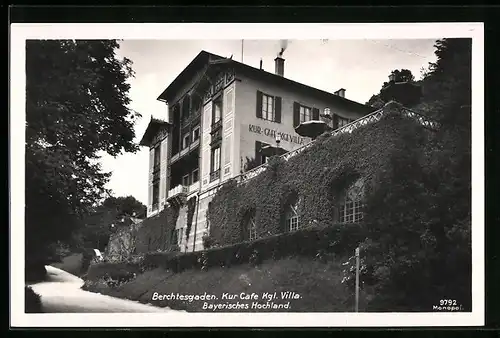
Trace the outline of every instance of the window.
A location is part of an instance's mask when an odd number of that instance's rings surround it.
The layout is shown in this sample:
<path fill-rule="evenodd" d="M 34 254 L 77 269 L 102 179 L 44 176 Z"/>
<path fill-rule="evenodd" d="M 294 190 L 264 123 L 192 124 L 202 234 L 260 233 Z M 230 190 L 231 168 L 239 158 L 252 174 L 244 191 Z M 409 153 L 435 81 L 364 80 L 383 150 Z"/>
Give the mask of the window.
<path fill-rule="evenodd" d="M 278 123 L 281 123 L 281 114 L 282 98 L 278 96 L 274 96 L 265 94 L 260 91 L 257 91 L 256 117 L 262 119 Z"/>
<path fill-rule="evenodd" d="M 299 221 L 298 208 L 300 200 L 296 197 L 288 206 L 285 212 L 285 216 L 286 226 L 288 231 L 295 231 L 299 229 Z"/>
<path fill-rule="evenodd" d="M 193 184 L 197 182 L 198 182 L 199 178 L 199 169 L 195 169 L 192 173 L 192 182 Z"/>
<path fill-rule="evenodd" d="M 262 118 L 266 120 L 273 121 L 275 120 L 274 101 L 274 97 L 267 95 L 263 94 L 262 99 Z"/>
<path fill-rule="evenodd" d="M 161 150 L 160 146 L 162 145 L 157 145 L 154 149 L 154 161 L 153 166 L 154 170 L 155 170 L 159 169 L 161 160 Z"/>
<path fill-rule="evenodd" d="M 249 221 L 249 240 L 252 241 L 256 239 L 257 239 L 257 229 L 254 216 L 253 213 Z"/>
<path fill-rule="evenodd" d="M 214 124 L 221 120 L 222 112 L 222 99 L 220 96 L 219 98 L 213 101 L 213 107 L 212 120 L 212 124 Z"/>
<path fill-rule="evenodd" d="M 218 147 L 212 150 L 212 162 L 211 171 L 213 172 L 219 169 L 220 169 L 220 147 Z"/>
<path fill-rule="evenodd" d="M 212 149 L 211 158 L 211 165 L 210 180 L 211 182 L 219 178 L 220 176 L 220 146 L 216 148 Z"/>
<path fill-rule="evenodd" d="M 300 123 L 306 122 L 311 120 L 311 109 L 310 107 L 300 106 L 299 114 L 300 118 Z"/>
<path fill-rule="evenodd" d="M 153 183 L 153 188 L 152 195 L 153 193 L 152 200 L 152 206 L 153 210 L 157 210 L 158 209 L 159 199 L 159 181 L 157 181 Z"/>
<path fill-rule="evenodd" d="M 189 174 L 184 176 L 183 175 L 182 181 L 182 185 L 185 186 L 189 186 L 190 184 L 190 176 Z"/>
<path fill-rule="evenodd" d="M 195 128 L 194 127 L 193 134 L 193 142 L 197 141 L 200 137 L 200 128 L 199 126 Z"/>
<path fill-rule="evenodd" d="M 241 236 L 242 234 L 241 240 L 243 241 L 247 241 L 247 240 L 251 241 L 256 240 L 258 236 L 257 231 L 257 229 L 255 219 L 255 209 L 251 209 L 245 213 L 243 218 L 242 221 L 242 231 Z"/>
<path fill-rule="evenodd" d="M 361 221 L 363 218 L 362 205 L 361 201 L 351 200 L 353 199 L 346 198 L 346 200 L 340 209 L 340 223 L 355 223 Z"/>
<path fill-rule="evenodd" d="M 188 147 L 190 142 L 190 134 L 185 134 L 183 138 L 182 149 L 184 149 Z"/>
<path fill-rule="evenodd" d="M 355 223 L 361 221 L 363 218 L 363 195 L 364 191 L 363 182 L 359 180 L 348 189 L 344 202 L 341 206 L 340 209 L 339 219 L 340 223 Z"/>
<path fill-rule="evenodd" d="M 339 116 L 338 119 L 338 128 L 342 127 L 350 123 L 351 121 L 351 120 L 344 118 L 343 118 Z"/>
<path fill-rule="evenodd" d="M 304 105 L 298 102 L 294 102 L 293 105 L 293 124 L 295 128 L 301 124 L 302 123 L 307 122 L 313 120 L 319 120 L 319 109 L 315 107 L 314 108 L 309 106 Z"/>

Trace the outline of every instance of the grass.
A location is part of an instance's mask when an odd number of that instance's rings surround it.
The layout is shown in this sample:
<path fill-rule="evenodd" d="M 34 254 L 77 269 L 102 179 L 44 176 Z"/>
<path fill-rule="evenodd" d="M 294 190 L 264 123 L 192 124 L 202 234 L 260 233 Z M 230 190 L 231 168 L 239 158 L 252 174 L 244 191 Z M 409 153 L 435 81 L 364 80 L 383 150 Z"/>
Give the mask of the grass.
<path fill-rule="evenodd" d="M 277 311 L 304 312 L 343 312 L 354 311 L 354 290 L 349 290 L 341 281 L 343 276 L 341 263 L 343 260 L 337 257 L 330 257 L 326 262 L 304 257 L 293 257 L 279 260 L 267 260 L 258 266 L 252 266 L 248 264 L 240 265 L 229 268 L 218 267 L 203 271 L 191 269 L 178 273 L 174 273 L 158 268 L 140 273 L 132 280 L 115 287 L 110 287 L 101 279 L 94 277 L 86 282 L 85 289 L 121 298 L 129 299 L 162 307 L 166 307 L 193 312 L 212 311 L 203 308 L 205 301 L 199 300 L 151 300 L 154 293 L 169 295 L 173 293 L 190 296 L 202 295 L 206 292 L 215 295 L 218 299 L 205 302 L 208 304 L 224 304 L 231 303 L 250 304 L 256 301 L 238 299 L 228 300 L 222 300 L 222 293 L 237 295 L 243 292 L 248 294 L 255 293 L 261 298 L 256 302 L 265 303 L 261 296 L 265 293 L 277 293 L 278 298 L 272 301 L 279 304 L 290 302 L 290 308 Z M 280 300 L 280 292 L 294 292 L 300 295 L 300 299 Z M 363 301 L 360 305 L 360 312 L 367 306 Z M 264 310 L 241 309 L 238 311 L 262 311 Z M 222 313 L 229 310 L 221 309 Z M 90 268 L 89 275 L 93 275 Z"/>
<path fill-rule="evenodd" d="M 61 262 L 52 263 L 51 265 L 74 275 L 78 276 L 82 275 L 83 271 L 83 254 L 79 253 L 77 254 L 72 254 L 63 258 L 62 258 Z"/>

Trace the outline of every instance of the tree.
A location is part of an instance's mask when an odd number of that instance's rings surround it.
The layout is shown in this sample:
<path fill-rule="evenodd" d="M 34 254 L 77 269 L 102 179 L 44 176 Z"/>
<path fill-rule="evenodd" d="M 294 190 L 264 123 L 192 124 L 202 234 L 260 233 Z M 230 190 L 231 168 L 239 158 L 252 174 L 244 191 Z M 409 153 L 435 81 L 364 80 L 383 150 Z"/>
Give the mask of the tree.
<path fill-rule="evenodd" d="M 376 282 L 378 310 L 385 309 L 398 310 L 393 304 L 399 304 L 399 310 L 431 310 L 434 304 L 443 298 L 456 300 L 466 310 L 471 310 L 471 200 L 470 103 L 471 39 L 444 39 L 436 42 L 436 63 L 431 64 L 422 82 L 424 96 L 418 109 L 440 122 L 440 129 L 421 139 L 410 136 L 416 131 L 405 130 L 407 141 L 397 145 L 397 149 L 383 176 L 378 179 L 384 183 L 373 190 L 367 202 L 366 219 L 370 239 L 361 245 L 371 275 Z"/>
<path fill-rule="evenodd" d="M 110 174 L 103 172 L 98 161 L 101 151 L 115 156 L 123 152 L 135 152 L 138 147 L 133 141 L 135 135 L 133 128 L 135 121 L 140 115 L 127 107 L 130 102 L 128 95 L 130 85 L 126 82 L 133 74 L 130 60 L 117 58 L 115 51 L 120 47 L 116 40 L 27 40 L 26 47 L 26 177 L 25 193 L 26 263 L 28 272 L 30 264 L 44 264 L 50 244 L 54 242 L 68 240 L 81 223 L 81 219 L 101 200 Z"/>
<path fill-rule="evenodd" d="M 139 201 L 133 196 L 128 196 L 124 197 L 109 197 L 103 202 L 103 206 L 107 208 L 113 208 L 118 210 L 118 216 L 122 217 L 125 216 L 131 217 L 144 218 L 146 214 L 147 207 Z"/>
<path fill-rule="evenodd" d="M 419 83 L 415 81 L 415 78 L 411 71 L 407 69 L 403 69 L 399 70 L 395 70 L 391 71 L 390 75 L 392 75 L 395 83 L 406 83 L 414 85 Z M 375 94 L 368 100 L 366 104 L 378 109 L 379 108 L 383 107 L 385 103 L 389 102 L 387 95 L 384 95 L 384 89 L 390 85 L 390 82 L 385 81 L 382 85 L 379 93 Z M 412 93 L 411 101 L 415 101 L 417 99 L 413 97 L 417 95 Z M 408 89 L 404 89 L 405 94 L 408 94 Z M 396 96 L 401 96 L 398 92 Z"/>

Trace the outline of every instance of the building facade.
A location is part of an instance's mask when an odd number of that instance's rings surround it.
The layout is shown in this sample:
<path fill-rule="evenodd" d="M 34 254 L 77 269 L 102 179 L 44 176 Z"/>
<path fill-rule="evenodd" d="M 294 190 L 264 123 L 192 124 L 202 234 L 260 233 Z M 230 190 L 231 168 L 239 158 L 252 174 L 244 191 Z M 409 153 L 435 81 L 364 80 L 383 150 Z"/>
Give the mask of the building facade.
<path fill-rule="evenodd" d="M 150 154 L 149 169 L 149 196 L 147 208 L 147 217 L 154 216 L 169 205 L 177 204 L 180 209 L 176 226 L 177 238 L 181 251 L 195 251 L 203 249 L 202 237 L 208 228 L 206 213 L 210 201 L 217 187 L 222 183 L 241 174 L 246 171 L 267 161 L 269 154 L 262 151 L 266 145 L 275 153 L 296 150 L 312 140 L 297 134 L 295 129 L 300 123 L 312 120 L 323 120 L 334 129 L 338 128 L 371 112 L 372 108 L 345 98 L 345 89 L 340 89 L 334 95 L 288 79 L 284 76 L 285 60 L 279 55 L 275 60 L 275 74 L 202 51 L 161 94 L 158 99 L 166 103 L 168 108 L 168 122 L 152 118 L 140 144 L 149 147 Z M 188 242 L 185 236 L 188 212 L 185 202 L 195 196 L 196 202 Z M 330 119 L 323 113 L 330 112 Z"/>

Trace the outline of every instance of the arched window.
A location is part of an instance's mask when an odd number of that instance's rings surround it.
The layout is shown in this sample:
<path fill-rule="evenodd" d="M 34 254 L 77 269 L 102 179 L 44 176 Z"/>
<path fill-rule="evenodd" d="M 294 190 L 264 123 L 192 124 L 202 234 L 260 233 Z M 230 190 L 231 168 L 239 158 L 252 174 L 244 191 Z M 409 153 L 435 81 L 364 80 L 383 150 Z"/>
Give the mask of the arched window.
<path fill-rule="evenodd" d="M 359 179 L 347 189 L 345 196 L 339 209 L 339 223 L 355 223 L 359 222 L 363 219 L 364 183 L 364 179 Z"/>
<path fill-rule="evenodd" d="M 253 209 L 247 212 L 246 212 L 244 218 L 243 216 L 242 225 L 242 240 L 248 240 L 252 241 L 256 239 L 257 239 L 258 235 L 257 232 L 257 228 L 255 220 L 255 210 Z"/>
<path fill-rule="evenodd" d="M 285 207 L 285 226 L 286 226 L 285 230 L 288 231 L 295 231 L 299 229 L 300 225 L 300 221 L 298 211 L 298 207 L 300 204 L 300 199 L 297 195 L 293 195 L 289 202 Z"/>
<path fill-rule="evenodd" d="M 257 229 L 255 221 L 255 216 L 253 213 L 249 221 L 249 237 L 250 241 L 257 239 Z"/>

